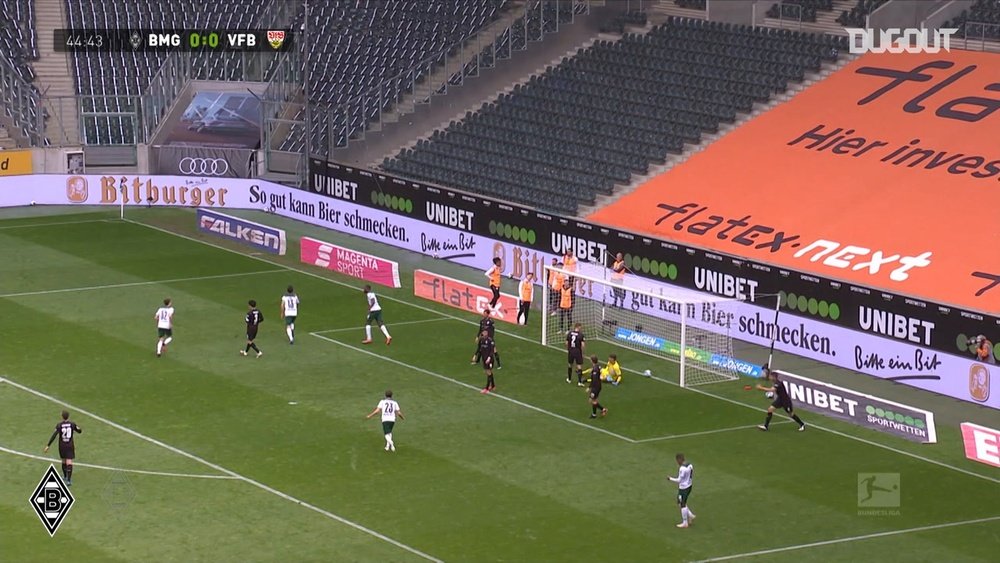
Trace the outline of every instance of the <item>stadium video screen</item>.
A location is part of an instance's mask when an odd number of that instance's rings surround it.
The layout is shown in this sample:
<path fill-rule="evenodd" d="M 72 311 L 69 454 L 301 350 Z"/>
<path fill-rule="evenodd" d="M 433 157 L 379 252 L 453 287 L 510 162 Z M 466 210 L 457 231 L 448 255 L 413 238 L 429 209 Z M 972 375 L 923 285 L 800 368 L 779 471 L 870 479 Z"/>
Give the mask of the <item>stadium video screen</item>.
<path fill-rule="evenodd" d="M 177 146 L 192 145 L 255 149 L 259 146 L 262 119 L 260 102 L 248 92 L 198 92 L 185 110 L 180 121 L 168 135 L 166 144 Z"/>

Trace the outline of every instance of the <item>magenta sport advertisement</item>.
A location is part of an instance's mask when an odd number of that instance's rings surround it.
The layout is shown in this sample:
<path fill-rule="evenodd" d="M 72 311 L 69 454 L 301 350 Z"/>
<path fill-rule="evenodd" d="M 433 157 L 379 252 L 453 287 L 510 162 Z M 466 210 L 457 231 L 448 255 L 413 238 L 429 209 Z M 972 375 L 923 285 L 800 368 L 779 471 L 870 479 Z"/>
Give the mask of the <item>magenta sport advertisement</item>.
<path fill-rule="evenodd" d="M 543 273 L 543 265 L 556 255 L 529 248 L 507 238 L 490 238 L 468 232 L 458 223 L 451 227 L 434 222 L 435 209 L 415 209 L 409 217 L 355 202 L 356 191 L 347 186 L 334 197 L 259 180 L 157 176 L 40 175 L 0 178 L 0 206 L 19 206 L 32 204 L 156 206 L 160 205 L 198 207 L 216 210 L 247 209 L 261 210 L 485 271 L 494 256 L 502 258 L 505 277 L 520 279 L 526 272 Z M 1000 408 L 1000 392 L 990 392 L 997 365 L 977 362 L 970 356 L 950 354 L 909 343 L 793 315 L 781 315 L 775 327 L 773 301 L 769 305 L 740 302 L 723 306 L 715 302 L 685 310 L 690 325 L 730 333 L 734 338 L 766 347 L 775 336 L 775 349 L 994 408 Z M 657 305 L 628 292 L 621 306 L 674 321 L 681 312 Z M 644 278 L 642 286 L 673 295 L 690 295 L 690 290 Z M 376 283 L 373 262 L 359 259 L 362 265 L 352 264 L 351 269 Z M 610 297 L 582 288 L 584 297 L 610 301 Z M 581 263 L 591 258 L 588 248 L 582 248 Z M 512 290 L 516 281 L 506 278 L 507 290 Z M 379 277 L 386 270 L 379 263 Z"/>

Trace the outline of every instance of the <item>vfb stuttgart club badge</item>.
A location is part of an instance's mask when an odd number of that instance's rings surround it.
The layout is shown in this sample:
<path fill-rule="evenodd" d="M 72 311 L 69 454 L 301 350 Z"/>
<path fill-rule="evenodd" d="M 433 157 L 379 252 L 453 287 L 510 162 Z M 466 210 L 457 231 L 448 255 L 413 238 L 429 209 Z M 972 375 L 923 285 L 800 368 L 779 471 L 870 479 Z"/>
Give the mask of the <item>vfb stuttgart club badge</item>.
<path fill-rule="evenodd" d="M 276 50 L 280 49 L 285 40 L 286 31 L 280 30 L 268 30 L 266 36 L 269 43 L 272 48 Z"/>
<path fill-rule="evenodd" d="M 54 466 L 50 465 L 40 482 L 30 497 L 30 504 L 44 525 L 50 536 L 54 535 L 74 503 L 74 499 L 68 487 L 59 475 Z"/>

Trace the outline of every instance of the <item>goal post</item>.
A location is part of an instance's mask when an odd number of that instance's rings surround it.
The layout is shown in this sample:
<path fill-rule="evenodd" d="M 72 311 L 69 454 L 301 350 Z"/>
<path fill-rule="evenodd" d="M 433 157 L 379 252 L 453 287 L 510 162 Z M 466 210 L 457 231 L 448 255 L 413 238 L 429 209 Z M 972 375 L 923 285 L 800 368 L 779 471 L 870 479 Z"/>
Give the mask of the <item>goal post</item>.
<path fill-rule="evenodd" d="M 573 272 L 550 265 L 544 265 L 544 281 L 541 340 L 543 345 L 563 348 L 566 334 L 576 323 L 580 323 L 586 339 L 608 342 L 618 349 L 626 349 L 679 364 L 679 385 L 689 386 L 736 380 L 741 376 L 733 352 L 734 320 L 739 318 L 744 301 L 679 289 L 667 289 L 648 280 L 631 275 L 618 279 L 608 275 L 605 268 L 598 264 L 580 264 Z M 553 289 L 550 282 L 553 278 L 563 281 L 571 280 L 569 294 Z"/>

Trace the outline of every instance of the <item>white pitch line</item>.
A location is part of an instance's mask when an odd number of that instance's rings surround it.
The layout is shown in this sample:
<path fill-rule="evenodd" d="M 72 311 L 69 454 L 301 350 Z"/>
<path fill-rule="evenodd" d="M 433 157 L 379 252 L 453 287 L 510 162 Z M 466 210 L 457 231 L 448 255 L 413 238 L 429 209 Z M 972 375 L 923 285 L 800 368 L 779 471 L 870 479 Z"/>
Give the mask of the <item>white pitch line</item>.
<path fill-rule="evenodd" d="M 815 542 L 765 550 L 730 555 L 700 560 L 693 563 L 705 563 L 760 556 L 797 550 L 877 538 L 959 526 L 995 521 L 1000 520 L 1000 516 L 995 516 L 976 519 L 903 529 L 862 535 Z"/>
<path fill-rule="evenodd" d="M 443 563 L 441 560 L 400 542 L 376 531 L 280 491 L 260 482 L 240 474 L 193 454 L 170 445 L 81 408 L 62 401 L 54 397 L 8 379 L 0 377 L 0 384 L 5 383 L 29 393 L 82 414 L 145 441 L 192 460 L 286 500 L 296 504 L 390 544 L 429 561 Z"/>
<path fill-rule="evenodd" d="M 114 471 L 137 474 L 167 477 L 202 479 L 229 480 L 239 480 L 236 476 L 224 475 L 188 474 L 182 473 L 164 472 L 114 467 L 79 462 L 74 460 L 74 466 L 84 467 L 93 469 Z M 19 451 L 0 446 L 0 452 L 4 452 L 10 454 L 31 459 L 53 463 L 59 462 L 61 460 Z"/>
<path fill-rule="evenodd" d="M 392 358 L 380 355 L 365 349 L 332 339 L 317 333 L 309 333 L 313 336 L 321 339 L 376 358 L 388 362 L 476 391 L 481 391 L 480 387 Z M 605 434 L 629 443 L 636 443 L 633 439 L 596 426 L 592 426 L 541 408 L 498 393 L 489 393 L 489 395 L 548 416 L 570 423 L 583 428 Z"/>
<path fill-rule="evenodd" d="M 171 235 L 276 266 L 337 285 L 353 288 L 357 286 L 311 272 L 259 257 L 251 256 L 234 249 L 228 248 L 159 227 L 126 219 L 129 223 L 159 231 Z M 1000 483 L 1000 479 L 994 478 L 883 444 L 841 432 L 810 422 L 808 427 L 817 429 L 932 464 L 961 473 L 996 483 Z M 417 304 L 387 295 L 380 295 L 381 298 L 471 325 L 478 325 L 478 322 L 446 313 Z M 727 402 L 762 412 L 759 407 L 691 387 L 682 387 L 684 389 Z M 539 341 L 497 328 L 497 332 L 513 338 L 540 345 Z M 679 387 L 678 383 L 653 376 L 653 379 Z M 627 371 L 641 375 L 639 371 L 623 368 Z"/>
<path fill-rule="evenodd" d="M 70 221 L 56 222 L 34 223 L 28 223 L 13 225 L 0 225 L 0 230 L 7 230 L 25 228 L 43 227 L 64 225 L 81 224 L 104 222 L 109 222 L 109 219 L 92 219 L 88 220 Z"/>
<path fill-rule="evenodd" d="M 400 326 L 444 321 L 449 319 L 442 317 L 435 318 L 391 323 L 392 328 Z M 322 334 L 355 331 L 362 331 L 366 328 L 363 326 L 358 327 L 352 327 L 314 331 L 313 334 Z"/>
<path fill-rule="evenodd" d="M 14 293 L 4 294 L 0 294 L 0 298 L 9 298 L 44 295 L 121 288 L 195 281 L 231 278 L 276 273 L 284 271 L 280 269 L 227 274 L 160 280 L 150 280 L 139 282 L 129 282 L 125 283 L 91 286 Z"/>
<path fill-rule="evenodd" d="M 746 425 L 694 432 L 681 434 L 661 436 L 650 438 L 633 440 L 636 443 L 645 443 L 699 436 L 749 429 L 755 429 L 759 425 L 752 424 Z M 771 426 L 782 424 L 787 424 L 791 422 L 790 420 L 771 422 Z"/>

